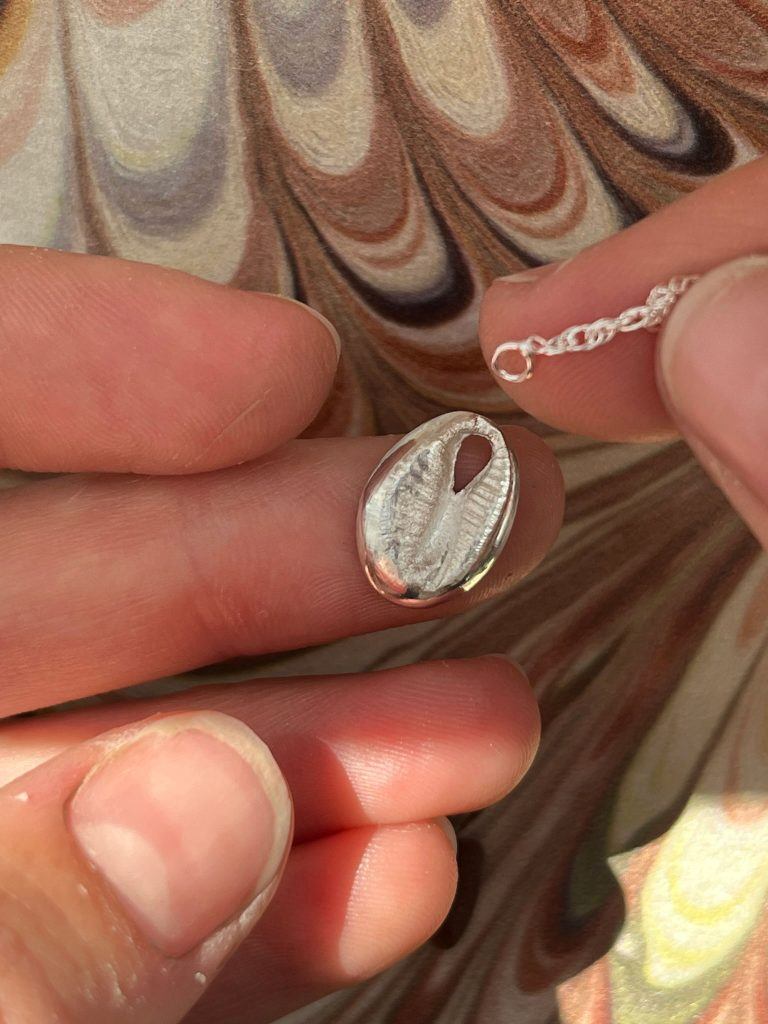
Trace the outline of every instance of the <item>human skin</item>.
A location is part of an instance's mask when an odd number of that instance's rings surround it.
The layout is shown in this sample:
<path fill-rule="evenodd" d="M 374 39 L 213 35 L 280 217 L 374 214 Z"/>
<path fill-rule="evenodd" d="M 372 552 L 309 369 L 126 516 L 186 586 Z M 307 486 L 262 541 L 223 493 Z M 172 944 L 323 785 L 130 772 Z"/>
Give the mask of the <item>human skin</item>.
<path fill-rule="evenodd" d="M 262 438 L 257 421 L 243 437 L 232 410 L 188 443 L 187 405 L 156 402 L 152 415 L 173 417 L 155 447 L 129 419 L 107 431 L 87 430 L 74 450 L 65 444 L 68 421 L 31 423 L 14 439 L 13 431 L 39 380 L 41 401 L 54 380 L 86 402 L 90 393 L 57 369 L 55 377 L 33 374 L 15 405 L 12 374 L 3 430 L 25 469 L 67 468 L 108 470 L 111 456 L 125 469 L 159 474 L 151 477 L 42 482 L 11 495 L 3 505 L 6 564 L 22 598 L 4 629 L 19 686 L 4 697 L 12 711 L 26 709 L 231 655 L 276 649 L 411 621 L 417 616 L 382 603 L 362 585 L 346 529 L 364 473 L 386 446 L 386 440 L 296 442 L 246 468 L 214 469 L 249 457 L 249 437 Z M 535 708 L 521 674 L 507 662 L 493 659 L 415 666 L 370 677 L 281 681 L 203 690 L 135 704 L 113 704 L 6 724 L 1 764 L 6 794 L 32 793 L 64 774 L 70 786 L 55 793 L 61 805 L 71 800 L 72 763 L 90 763 L 95 736 L 146 715 L 210 708 L 236 715 L 268 741 L 294 798 L 297 837 L 272 908 L 227 968 L 227 985 L 214 987 L 189 1020 L 264 1020 L 381 968 L 427 937 L 450 903 L 455 867 L 438 818 L 487 803 L 513 786 L 529 762 L 538 732 Z M 505 388 L 522 406 L 549 422 L 602 437 L 650 439 L 681 433 L 764 545 L 768 542 L 768 476 L 763 459 L 768 432 L 767 369 L 768 260 L 756 256 L 768 231 L 754 215 L 755 200 L 768 186 L 766 163 L 758 161 L 560 267 L 495 284 L 484 302 L 480 340 L 487 357 L 504 337 L 546 333 L 641 301 L 651 285 L 680 273 L 703 273 L 658 336 L 639 333 L 593 353 L 539 361 L 533 381 Z M 556 469 L 538 441 L 517 430 L 508 436 L 530 485 L 506 559 L 479 598 L 510 584 L 542 557 L 558 526 L 560 491 Z M 165 963 L 126 919 L 104 955 L 117 972 L 146 954 L 146 985 L 133 998 L 150 998 L 157 1021 L 176 1020 L 196 992 L 190 980 L 168 992 L 156 979 Z M 18 830 L 28 875 L 38 869 L 28 801 L 16 801 L 5 834 Z M 318 549 L 328 603 L 320 608 L 317 580 L 306 604 L 288 563 L 311 564 Z M 52 928 L 35 904 L 15 925 L 21 934 Z M 318 543 L 283 549 L 279 537 L 288 528 L 295 544 L 311 530 L 323 530 Z M 68 654 L 54 680 L 40 670 L 63 644 Z M 296 475 L 313 503 L 305 515 L 289 492 Z M 276 500 L 286 488 L 289 500 L 259 514 L 259 484 Z M 178 474 L 202 447 L 210 473 Z M 276 347 L 275 360 L 297 351 L 310 320 L 294 324 L 297 346 Z M 124 267 L 95 260 L 96 274 L 113 275 L 116 296 Z M 3 257 L 38 264 L 63 257 L 16 252 Z M 127 1020 L 128 1005 L 98 1011 L 100 1020 Z M 115 579 L 124 583 L 114 612 L 104 612 L 106 586 L 113 606 Z M 252 593 L 253 579 L 270 579 L 269 599 Z M 210 611 L 211 580 L 221 583 L 224 576 L 227 600 L 218 592 Z M 253 923 L 252 917 L 226 939 L 235 945 Z M 181 289 L 212 288 L 173 274 Z M 19 998 L 34 999 L 42 990 L 31 981 Z M 314 393 L 303 410 L 306 421 L 322 396 Z M 0 869 L 0 891 L 19 870 Z M 105 404 L 83 410 L 99 424 Z M 300 428 L 302 413 L 294 414 L 284 436 Z M 37 573 L 37 586 L 18 583 L 24 573 Z M 91 910 L 97 924 L 106 909 L 97 900 Z M 38 568 L 23 553 L 43 551 Z M 84 862 L 75 858 L 65 869 L 83 872 Z M 50 959 L 60 956 L 54 927 Z M 229 541 L 238 559 L 221 559 Z M 16 345 L 26 318 L 16 315 Z M 73 1006 L 83 992 L 75 975 Z M 174 556 L 174 546 L 184 547 L 183 566 Z M 192 396 L 205 381 L 192 375 Z M 300 352 L 304 370 L 314 348 Z M 212 535 L 215 563 L 206 565 Z M 191 964 L 176 952 L 172 966 Z M 183 618 L 193 597 L 194 619 Z M 183 362 L 175 380 L 186 380 Z"/>
<path fill-rule="evenodd" d="M 539 713 L 523 673 L 505 657 L 433 662 L 372 674 L 213 686 L 153 700 L 103 702 L 79 711 L 16 719 L 10 716 L 225 659 L 290 649 L 455 612 L 506 590 L 540 561 L 559 531 L 563 494 L 557 462 L 540 439 L 516 428 L 506 434 L 526 483 L 506 553 L 480 587 L 463 599 L 420 613 L 391 605 L 369 588 L 357 559 L 354 528 L 357 499 L 364 481 L 392 438 L 291 440 L 316 416 L 337 369 L 338 343 L 327 323 L 296 302 L 213 285 L 177 272 L 100 258 L 10 247 L 0 250 L 0 460 L 5 468 L 64 475 L 6 491 L 0 504 L 0 556 L 4 564 L 0 612 L 5 684 L 0 695 L 0 831 L 0 1014 L 4 1019 L 169 1022 L 182 1018 L 275 897 L 273 904 L 199 1011 L 202 1020 L 266 1020 L 382 969 L 424 941 L 441 922 L 452 901 L 456 878 L 455 847 L 446 815 L 477 809 L 507 793 L 524 773 L 538 744 Z"/>

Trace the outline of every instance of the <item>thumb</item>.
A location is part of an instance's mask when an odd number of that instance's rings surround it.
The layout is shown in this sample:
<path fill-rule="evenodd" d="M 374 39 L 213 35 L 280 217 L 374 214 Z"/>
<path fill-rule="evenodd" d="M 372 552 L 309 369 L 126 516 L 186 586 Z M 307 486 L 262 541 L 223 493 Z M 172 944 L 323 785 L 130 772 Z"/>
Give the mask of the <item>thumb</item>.
<path fill-rule="evenodd" d="M 658 378 L 663 396 L 678 425 L 704 467 L 729 498 L 764 547 L 768 548 L 768 343 L 768 257 L 754 256 L 728 263 L 705 275 L 681 301 L 671 317 L 659 345 Z"/>
<path fill-rule="evenodd" d="M 157 717 L 106 734 L 72 748 L 0 789 L 0 1021 L 18 1022 L 58 1021 L 62 1024 L 120 1024 L 141 1019 L 142 1024 L 170 1024 L 181 1019 L 264 910 L 278 884 L 291 840 L 292 810 L 287 787 L 269 751 L 243 723 L 219 713 L 202 712 Z"/>

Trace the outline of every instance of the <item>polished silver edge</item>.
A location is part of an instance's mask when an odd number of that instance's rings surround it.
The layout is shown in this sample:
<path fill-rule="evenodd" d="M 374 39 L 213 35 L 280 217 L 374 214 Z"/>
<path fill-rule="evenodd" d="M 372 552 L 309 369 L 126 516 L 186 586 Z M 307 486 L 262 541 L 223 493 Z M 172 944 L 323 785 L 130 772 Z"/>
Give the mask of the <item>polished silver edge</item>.
<path fill-rule="evenodd" d="M 442 419 L 449 420 L 461 417 L 479 421 L 497 435 L 508 458 L 510 471 L 510 485 L 505 509 L 487 554 L 474 573 L 459 585 L 429 598 L 400 596 L 385 588 L 373 570 L 365 537 L 365 511 L 371 491 L 371 484 L 388 462 L 394 462 L 408 445 L 413 443 L 425 424 L 421 424 L 405 435 L 389 449 L 373 468 L 366 481 L 358 504 L 356 520 L 356 540 L 359 558 L 368 582 L 375 591 L 390 602 L 404 607 L 427 608 L 447 601 L 471 590 L 492 570 L 508 539 L 518 509 L 520 485 L 519 464 L 514 454 L 509 448 L 503 434 L 495 424 L 482 414 L 458 410 L 438 416 L 426 423 L 435 423 Z M 469 429 L 466 436 L 487 436 L 486 432 Z"/>

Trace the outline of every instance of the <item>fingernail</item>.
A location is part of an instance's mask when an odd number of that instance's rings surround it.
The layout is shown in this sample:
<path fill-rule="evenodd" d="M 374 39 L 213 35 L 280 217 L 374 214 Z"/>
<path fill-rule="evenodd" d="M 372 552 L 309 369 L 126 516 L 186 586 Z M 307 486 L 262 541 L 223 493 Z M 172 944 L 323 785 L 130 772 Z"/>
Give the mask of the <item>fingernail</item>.
<path fill-rule="evenodd" d="M 280 872 L 292 831 L 290 797 L 279 770 L 267 749 L 243 723 L 215 712 L 166 717 L 149 722 L 110 752 L 88 774 L 69 803 L 68 820 L 69 830 L 93 869 L 104 880 L 128 916 L 151 944 L 167 956 L 182 956 L 253 902 Z"/>
<path fill-rule="evenodd" d="M 523 675 L 525 674 L 524 670 L 518 661 L 508 654 L 503 652 L 495 653 L 482 655 L 483 660 L 484 659 L 503 662 L 504 664 L 512 666 L 520 671 Z"/>
<path fill-rule="evenodd" d="M 545 277 L 556 272 L 570 260 L 544 264 L 534 267 L 529 267 L 511 274 L 498 277 L 496 281 L 514 284 L 531 284 L 539 281 Z"/>
<path fill-rule="evenodd" d="M 299 306 L 317 319 L 325 328 L 330 335 L 335 348 L 337 361 L 340 357 L 341 351 L 341 340 L 338 332 L 332 322 L 316 309 L 301 301 L 288 296 L 279 296 L 284 300 Z"/>
<path fill-rule="evenodd" d="M 456 832 L 450 820 L 446 817 L 442 817 L 434 819 L 434 823 L 444 832 L 453 849 L 455 855 L 458 850 L 458 841 Z"/>
<path fill-rule="evenodd" d="M 768 475 L 765 470 L 765 453 L 768 442 L 768 343 L 765 326 L 768 315 L 768 257 L 742 258 L 709 273 L 684 297 L 670 319 L 659 346 L 659 382 L 666 401 L 684 433 L 697 439 L 699 446 L 711 454 L 711 464 L 726 467 L 733 483 L 739 481 L 761 499 L 768 500 Z"/>

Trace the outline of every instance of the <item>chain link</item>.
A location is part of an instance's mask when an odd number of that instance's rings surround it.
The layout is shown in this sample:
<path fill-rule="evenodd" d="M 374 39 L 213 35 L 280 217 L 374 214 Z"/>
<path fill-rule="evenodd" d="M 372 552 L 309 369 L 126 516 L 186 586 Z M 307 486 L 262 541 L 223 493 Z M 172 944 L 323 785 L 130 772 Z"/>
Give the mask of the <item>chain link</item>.
<path fill-rule="evenodd" d="M 533 377 L 534 357 L 559 355 L 565 353 L 590 351 L 609 342 L 620 333 L 629 333 L 641 329 L 656 330 L 666 318 L 681 295 L 698 279 L 697 275 L 674 277 L 665 284 L 657 285 L 651 290 L 644 304 L 626 309 L 614 317 L 602 318 L 590 323 L 572 326 L 550 338 L 532 335 L 522 340 L 505 341 L 497 347 L 491 361 L 491 367 L 494 373 L 502 379 L 512 383 L 521 383 Z M 506 352 L 516 352 L 522 361 L 521 369 L 517 371 L 507 370 L 501 367 L 499 360 Z"/>

